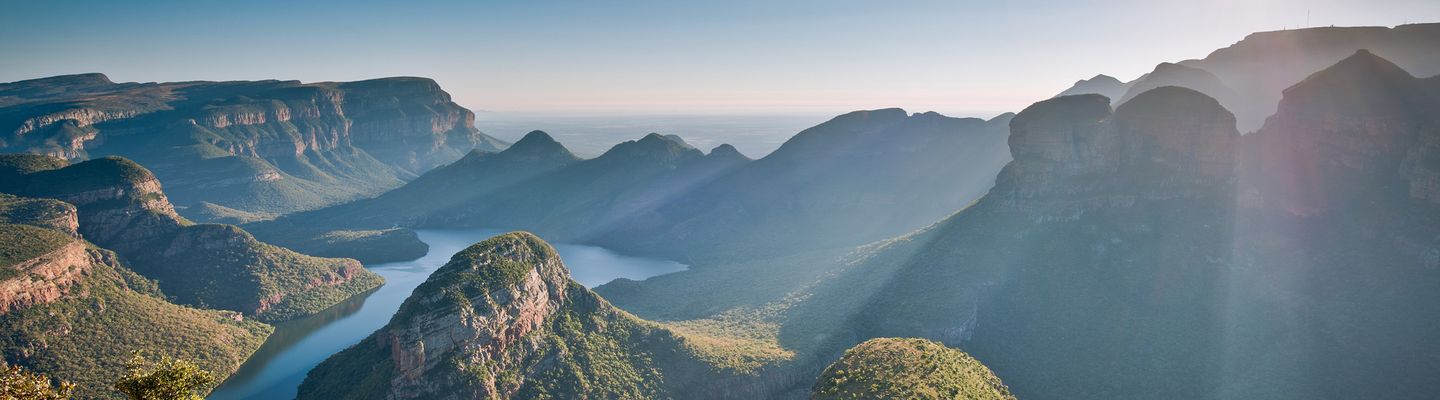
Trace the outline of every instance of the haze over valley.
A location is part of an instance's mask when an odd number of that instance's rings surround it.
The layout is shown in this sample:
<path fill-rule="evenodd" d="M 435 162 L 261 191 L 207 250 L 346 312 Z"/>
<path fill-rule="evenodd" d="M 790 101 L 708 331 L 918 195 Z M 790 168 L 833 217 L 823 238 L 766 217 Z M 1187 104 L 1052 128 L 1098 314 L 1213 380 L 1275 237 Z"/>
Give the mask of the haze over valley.
<path fill-rule="evenodd" d="M 0 204 L 0 399 L 1418 399 L 1440 395 L 1440 155 L 1440 21 L 1440 5 L 1406 0 L 1237 3 L 970 4 L 917 0 L 886 6 L 868 2 L 531 4 L 527 3 L 303 4 L 272 12 L 220 4 L 6 4 L 0 24 Z"/>

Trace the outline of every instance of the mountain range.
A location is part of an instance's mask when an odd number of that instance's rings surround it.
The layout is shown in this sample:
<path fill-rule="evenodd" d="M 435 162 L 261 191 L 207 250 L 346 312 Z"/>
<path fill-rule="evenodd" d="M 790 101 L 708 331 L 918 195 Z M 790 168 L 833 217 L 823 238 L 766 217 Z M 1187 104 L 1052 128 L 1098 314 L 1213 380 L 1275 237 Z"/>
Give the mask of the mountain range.
<path fill-rule="evenodd" d="M 0 84 L 0 151 L 39 153 L 75 161 L 120 155 L 150 167 L 166 184 L 182 213 L 194 220 L 236 223 L 271 218 L 278 214 L 321 207 L 381 193 L 433 168 L 456 160 L 471 149 L 499 150 L 507 144 L 476 130 L 473 113 L 453 103 L 448 95 L 432 80 L 421 78 L 388 78 L 355 82 L 240 81 L 224 82 L 114 83 L 102 74 L 80 74 Z"/>
<path fill-rule="evenodd" d="M 1253 33 L 1233 45 L 1215 51 L 1204 58 L 1159 64 L 1153 71 L 1130 82 L 1121 82 L 1116 79 L 1095 79 L 1079 81 L 1061 95 L 1094 93 L 1108 96 L 1117 106 L 1135 95 L 1152 88 L 1169 85 L 1181 86 L 1200 91 L 1218 100 L 1237 117 L 1239 131 L 1249 132 L 1260 128 L 1275 111 L 1286 88 L 1362 49 L 1372 52 L 1417 75 L 1430 77 L 1440 72 L 1440 23 L 1402 25 L 1394 27 L 1325 27 Z"/>
<path fill-rule="evenodd" d="M 541 130 L 508 145 L 487 139 L 432 81 L 408 77 L 349 83 L 245 82 L 118 84 L 93 74 L 0 84 L 0 125 L 15 126 L 0 147 L 32 153 L 0 155 L 0 326 L 5 362 L 81 384 L 83 397 L 104 397 L 126 351 L 141 349 L 197 361 L 219 374 L 231 374 L 280 323 L 313 314 L 384 283 L 352 257 L 371 263 L 413 259 L 429 251 L 414 229 L 516 229 L 464 248 L 417 287 L 382 328 L 307 372 L 299 398 L 983 398 L 1006 399 L 1216 398 L 1426 398 L 1440 392 L 1440 338 L 1440 146 L 1440 23 L 1386 28 L 1323 28 L 1256 33 L 1203 59 L 1166 63 L 1130 83 L 1101 74 L 1025 109 L 986 120 L 884 109 L 850 112 L 800 132 L 772 153 L 754 160 L 725 144 L 703 152 L 676 135 L 649 133 L 585 160 Z M 642 280 L 618 279 L 590 289 L 578 284 L 549 240 L 682 261 L 689 269 Z M 284 185 L 301 182 L 346 190 L 302 199 Z M 280 179 L 205 186 L 272 168 Z"/>

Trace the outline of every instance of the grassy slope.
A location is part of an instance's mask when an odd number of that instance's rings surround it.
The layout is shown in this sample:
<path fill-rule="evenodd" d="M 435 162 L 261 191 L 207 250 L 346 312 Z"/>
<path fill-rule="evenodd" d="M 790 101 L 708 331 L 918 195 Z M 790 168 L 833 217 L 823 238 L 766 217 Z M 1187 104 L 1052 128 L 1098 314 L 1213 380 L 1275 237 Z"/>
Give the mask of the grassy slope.
<path fill-rule="evenodd" d="M 110 242 L 85 234 L 102 245 L 119 249 L 136 271 L 159 282 L 168 294 L 182 304 L 244 311 L 264 321 L 281 321 L 317 312 L 354 295 L 381 285 L 384 280 L 351 260 L 313 257 L 258 241 L 242 229 L 231 225 L 195 224 L 146 204 L 159 200 L 154 192 L 140 195 L 89 203 L 79 206 L 82 233 L 98 230 L 126 233 Z M 81 192 L 125 186 L 126 182 L 153 180 L 153 175 L 143 167 L 127 159 L 113 157 L 88 161 L 57 169 L 30 172 L 0 185 L 0 190 L 15 190 L 31 196 L 60 197 Z M 116 222 L 104 217 L 93 219 L 86 216 L 109 215 L 124 211 L 130 222 Z M 8 164 L 39 165 L 28 170 L 57 165 L 33 161 L 23 163 L 15 161 Z M 33 156 L 3 155 L 0 160 L 31 160 Z"/>
<path fill-rule="evenodd" d="M 948 348 L 938 343 L 922 339 L 906 339 L 880 338 L 867 341 L 850 349 L 824 372 L 813 389 L 815 399 L 878 399 L 882 398 L 905 399 L 1014 399 L 1005 385 L 982 363 L 960 350 Z"/>
<path fill-rule="evenodd" d="M 93 260 L 90 273 L 58 301 L 8 313 L 0 319 L 0 344 L 6 360 L 78 385 L 77 395 L 83 398 L 120 398 L 119 394 L 110 390 L 110 384 L 124 373 L 123 364 L 131 351 L 140 350 L 195 361 L 204 368 L 221 376 L 231 373 L 260 346 L 273 328 L 255 321 L 234 321 L 231 312 L 192 309 L 167 302 L 155 284 L 118 264 L 113 253 L 91 246 L 86 250 Z M 39 248 L 69 243 L 76 240 L 58 232 L 22 225 L 0 224 L 0 236 L 7 247 Z"/>
<path fill-rule="evenodd" d="M 666 326 L 641 319 L 616 308 L 581 285 L 567 280 L 567 300 L 545 320 L 544 326 L 519 339 L 525 346 L 513 345 L 499 358 L 520 365 L 489 377 L 485 367 L 455 354 L 430 374 L 443 374 L 446 378 L 428 377 L 429 381 L 449 382 L 462 385 L 472 379 L 495 379 L 502 386 L 519 384 L 517 398 L 684 398 L 702 394 L 714 381 L 728 377 L 753 376 L 760 367 L 755 361 L 775 358 L 754 346 L 729 347 L 727 356 L 714 356 L 722 352 L 714 338 L 676 332 Z M 374 336 L 331 358 L 311 372 L 301 390 L 301 398 L 384 398 L 396 374 L 389 344 Z M 473 273 L 433 274 L 392 320 L 392 325 L 413 319 L 417 313 L 435 313 L 436 305 L 417 308 L 419 299 L 447 304 L 469 304 L 468 300 L 452 295 L 462 293 L 474 294 L 496 290 L 521 278 L 533 266 L 521 263 L 504 263 Z M 457 254 L 453 261 L 478 257 L 469 252 L 510 234 L 492 239 Z M 550 251 L 549 246 L 534 238 L 538 248 Z M 521 383 L 518 374 L 525 374 Z"/>

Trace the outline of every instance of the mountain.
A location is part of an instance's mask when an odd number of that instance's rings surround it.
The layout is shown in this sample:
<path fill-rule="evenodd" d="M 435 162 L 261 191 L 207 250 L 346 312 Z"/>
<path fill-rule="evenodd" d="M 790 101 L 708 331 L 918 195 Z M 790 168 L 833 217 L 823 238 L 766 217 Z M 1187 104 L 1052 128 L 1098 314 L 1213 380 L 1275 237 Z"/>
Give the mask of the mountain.
<path fill-rule="evenodd" d="M 1311 74 L 1331 66 L 1359 50 L 1366 49 L 1382 57 L 1392 60 L 1408 71 L 1425 77 L 1440 73 L 1440 23 L 1402 25 L 1394 27 L 1325 27 L 1255 33 L 1232 45 L 1215 51 L 1202 59 L 1182 61 L 1178 64 L 1202 69 L 1211 72 L 1249 101 L 1244 109 L 1235 109 L 1241 131 L 1251 131 L 1260 127 L 1269 116 L 1275 112 L 1284 90 L 1298 83 Z"/>
<path fill-rule="evenodd" d="M 275 220 L 252 224 L 247 227 L 266 240 L 310 254 L 323 256 L 352 257 L 368 263 L 409 260 L 423 256 L 428 247 L 418 241 L 413 232 L 403 229 L 388 229 L 397 226 L 423 226 L 430 216 L 444 210 L 481 205 L 480 201 L 519 184 L 581 160 L 543 131 L 533 131 L 503 151 L 491 152 L 475 149 L 456 162 L 430 171 L 404 186 L 370 199 L 365 199 L 310 212 L 298 213 Z"/>
<path fill-rule="evenodd" d="M 580 237 L 611 222 L 644 212 L 700 184 L 750 161 L 730 146 L 722 146 L 708 155 L 675 138 L 654 134 L 619 144 L 599 157 L 581 161 L 544 132 L 534 131 L 501 153 L 476 152 L 451 165 L 439 168 L 400 188 L 373 198 L 253 225 L 262 236 L 299 247 L 307 246 L 318 231 L 390 228 L 394 226 L 444 228 L 511 227 L 534 230 L 561 237 Z M 308 234 L 296 235 L 297 229 L 313 229 Z"/>
<path fill-rule="evenodd" d="M 848 113 L 799 133 L 774 152 L 663 204 L 648 213 L 633 216 L 583 240 L 643 254 L 661 254 L 681 259 L 728 258 L 740 255 L 755 257 L 823 248 L 851 246 L 900 234 L 937 220 L 981 196 L 992 184 L 994 175 L 1010 158 L 1005 146 L 1005 132 L 1011 113 L 987 121 L 974 118 L 952 118 L 931 112 L 910 115 L 900 108 Z"/>
<path fill-rule="evenodd" d="M 1423 397 L 1440 387 L 1423 377 L 1440 371 L 1440 363 L 1420 355 L 1440 350 L 1436 329 L 1428 316 L 1436 315 L 1440 260 L 1440 198 L 1436 190 L 1440 177 L 1440 120 L 1431 111 L 1440 105 L 1440 79 L 1419 79 L 1374 53 L 1362 51 L 1286 90 L 1278 111 L 1260 131 L 1246 137 L 1245 181 L 1248 196 L 1240 197 L 1252 212 L 1242 224 L 1245 243 L 1255 243 L 1247 271 L 1264 266 L 1263 273 L 1242 274 L 1236 282 L 1255 303 L 1275 306 L 1237 310 L 1237 321 L 1260 321 L 1237 327 L 1237 336 L 1285 339 L 1280 341 L 1258 340 L 1238 350 L 1262 355 L 1237 360 L 1234 372 L 1290 384 L 1267 389 L 1304 396 L 1395 398 Z M 1375 394 L 1363 388 L 1375 385 L 1398 385 L 1396 390 Z M 1321 362 L 1343 353 L 1346 363 Z"/>
<path fill-rule="evenodd" d="M 249 226 L 263 237 L 294 247 L 307 247 L 318 234 L 290 235 L 297 228 L 323 231 L 384 229 L 394 227 L 463 228 L 496 227 L 532 230 L 556 240 L 596 244 L 635 253 L 690 259 L 772 255 L 786 251 L 851 246 L 912 230 L 950 213 L 984 193 L 998 170 L 1010 157 L 1003 144 L 1010 113 L 988 121 L 972 118 L 950 118 L 933 112 L 910 115 L 900 109 L 853 112 L 801 132 L 767 157 L 753 161 L 726 144 L 703 154 L 676 137 L 654 134 L 622 143 L 594 159 L 579 160 L 543 133 L 533 132 L 514 146 L 525 148 L 492 154 L 478 153 L 381 196 Z"/>
<path fill-rule="evenodd" d="M 232 225 L 194 224 L 176 214 L 154 174 L 132 161 L 112 156 L 69 165 L 63 159 L 33 154 L 0 154 L 0 192 L 30 197 L 57 199 L 74 206 L 78 212 L 78 232 L 87 240 L 121 255 L 136 272 L 159 282 L 160 288 L 183 304 L 240 311 L 263 321 L 286 320 L 319 311 L 351 296 L 380 285 L 383 280 L 353 260 L 310 257 L 258 241 L 247 232 Z"/>
<path fill-rule="evenodd" d="M 568 270 L 550 245 L 529 233 L 515 232 L 490 238 L 458 253 L 417 288 L 387 325 L 356 345 L 328 359 L 309 373 L 299 392 L 299 399 L 467 398 L 694 398 L 741 390 L 725 383 L 741 373 L 706 359 L 700 348 L 711 346 L 633 316 L 614 307 L 568 277 Z"/>
<path fill-rule="evenodd" d="M 853 314 L 853 328 L 834 335 L 859 337 L 916 336 L 940 340 L 981 358 L 1023 398 L 1414 398 L 1438 389 L 1424 377 L 1440 371 L 1440 365 L 1422 356 L 1440 347 L 1428 315 L 1435 315 L 1440 204 L 1434 195 L 1440 164 L 1439 120 L 1426 111 L 1440 105 L 1437 79 L 1420 79 L 1369 51 L 1360 51 L 1286 90 L 1277 112 L 1261 130 L 1237 139 L 1231 116 L 1213 100 L 1181 88 L 1160 88 L 1142 94 L 1110 114 L 1103 99 L 1073 95 L 1035 104 L 1013 120 L 1011 142 L 1014 159 L 985 199 L 935 226 L 869 250 L 826 289 L 813 289 L 812 308 L 866 296 Z M 1377 394 L 1373 387 L 1397 388 Z"/>
<path fill-rule="evenodd" d="M 1216 99 L 1223 106 L 1228 109 L 1249 109 L 1245 101 L 1236 91 L 1225 84 L 1222 80 L 1211 73 L 1202 69 L 1170 63 L 1160 63 L 1153 71 L 1130 83 L 1128 88 L 1120 98 L 1112 98 L 1112 103 L 1118 106 L 1127 102 L 1140 94 L 1156 88 L 1167 86 L 1178 86 L 1198 91 Z"/>
<path fill-rule="evenodd" d="M 1167 87 L 1146 92 L 1114 111 L 1108 98 L 1095 94 L 1059 97 L 1034 104 L 1010 120 L 1009 146 L 1012 157 L 986 196 L 923 229 L 842 252 L 792 256 L 728 265 L 693 266 L 691 270 L 640 282 L 616 281 L 595 290 L 636 315 L 670 324 L 733 324 L 773 334 L 780 348 L 797 353 L 781 370 L 801 375 L 818 373 L 845 349 L 872 337 L 919 337 L 943 342 L 984 360 L 1022 398 L 1185 398 L 1215 383 L 1196 371 L 1215 367 L 1195 349 L 1209 341 L 1206 311 L 1218 291 L 1212 282 L 1230 248 L 1228 222 L 1240 138 L 1231 115 L 1212 99 L 1190 89 Z M 1190 334 L 1149 345 L 1126 342 L 1158 331 Z M 1167 282 L 1164 291 L 1150 286 L 1155 282 Z"/>
<path fill-rule="evenodd" d="M 985 366 L 962 351 L 945 347 L 938 343 L 921 339 L 878 338 L 869 340 L 850 349 L 836 362 L 827 367 L 812 390 L 812 399 L 995 399 L 1015 399 L 1006 386 Z"/>
<path fill-rule="evenodd" d="M 1103 74 L 1099 74 L 1092 78 L 1078 81 L 1069 88 L 1053 97 L 1059 97 L 1084 94 L 1099 94 L 1111 99 L 1115 100 L 1123 98 L 1133 82 L 1129 83 L 1121 81 L 1113 77 Z"/>
<path fill-rule="evenodd" d="M 388 78 L 355 82 L 238 81 L 225 82 L 115 83 L 99 73 L 45 78 L 0 84 L 0 150 L 31 152 L 75 160 L 121 155 L 154 168 L 185 215 L 202 220 L 245 222 L 299 210 L 318 208 L 383 192 L 434 167 L 454 161 L 473 148 L 497 152 L 505 144 L 474 129 L 472 113 L 459 106 L 432 80 L 421 78 Z"/>
<path fill-rule="evenodd" d="M 1254 33 L 1227 47 L 1216 50 L 1205 57 L 1159 65 L 1175 72 L 1184 71 L 1190 78 L 1151 79 L 1154 72 L 1123 85 L 1145 87 L 1132 91 L 1134 95 L 1159 86 L 1182 86 L 1197 90 L 1217 99 L 1237 116 L 1238 130 L 1249 132 L 1261 128 L 1267 117 L 1273 115 L 1285 89 L 1297 84 L 1311 74 L 1331 66 L 1359 50 L 1368 50 L 1395 63 L 1402 68 L 1419 76 L 1430 76 L 1440 73 L 1440 23 L 1402 25 L 1394 27 L 1321 27 Z M 1120 105 L 1122 97 L 1111 93 L 1126 93 L 1107 79 L 1092 80 L 1081 80 L 1060 95 L 1093 93 L 1105 95 Z"/>
<path fill-rule="evenodd" d="M 75 229 L 82 222 L 76 207 L 60 201 L 0 195 L 0 343 L 5 363 L 17 365 L 77 384 L 76 395 L 83 398 L 123 398 L 109 386 L 126 372 L 124 364 L 133 350 L 189 360 L 223 377 L 232 372 L 259 347 L 272 330 L 270 326 L 242 319 L 235 312 L 193 309 L 169 303 L 153 281 L 145 279 L 126 267 L 117 254 L 88 243 Z"/>

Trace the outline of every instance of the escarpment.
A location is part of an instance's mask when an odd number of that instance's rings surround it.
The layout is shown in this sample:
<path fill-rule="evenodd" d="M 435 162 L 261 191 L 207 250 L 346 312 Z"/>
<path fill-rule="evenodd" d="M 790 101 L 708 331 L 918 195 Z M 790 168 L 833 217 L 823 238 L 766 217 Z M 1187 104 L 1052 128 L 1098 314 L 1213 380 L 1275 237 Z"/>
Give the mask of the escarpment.
<path fill-rule="evenodd" d="M 153 173 L 133 162 L 120 158 L 103 158 L 66 166 L 61 162 L 29 162 L 39 167 L 17 172 L 15 177 L 0 185 L 0 191 L 63 201 L 76 209 L 76 231 L 88 241 L 119 253 L 142 275 L 159 281 L 162 289 L 182 303 L 240 311 L 257 318 L 272 321 L 289 319 L 319 311 L 348 297 L 381 284 L 380 277 L 364 269 L 354 260 L 310 257 L 258 241 L 236 226 L 191 223 L 177 215 Z M 36 157 L 23 155 L 2 155 L 8 164 L 22 164 L 21 160 Z"/>
<path fill-rule="evenodd" d="M 181 212 L 190 217 L 221 220 L 232 215 L 216 215 L 210 204 L 237 211 L 231 214 L 269 215 L 315 208 L 383 192 L 438 166 L 452 162 L 473 149 L 495 152 L 507 145 L 474 129 L 473 113 L 457 105 L 434 81 L 422 78 L 387 78 L 356 82 L 326 82 L 306 84 L 291 81 L 139 83 L 114 83 L 102 77 L 66 76 L 0 84 L 0 149 L 36 153 L 76 160 L 115 154 L 147 164 L 165 182 Z"/>
<path fill-rule="evenodd" d="M 860 337 L 923 337 L 961 348 L 983 360 L 1011 385 L 1017 397 L 1169 397 L 1201 392 L 1219 377 L 1204 374 L 1221 361 L 1189 355 L 1185 365 L 1143 361 L 1095 371 L 1079 367 L 1100 358 L 1157 360 L 1152 351 L 1173 355 L 1208 354 L 1218 318 L 1210 307 L 1220 296 L 1218 277 L 1223 275 L 1233 231 L 1223 221 L 1234 221 L 1233 197 L 1240 137 L 1234 126 L 1234 117 L 1213 99 L 1190 89 L 1164 86 L 1141 94 L 1112 112 L 1108 98 L 1097 95 L 1066 96 L 1038 102 L 1011 120 L 1010 146 L 1014 160 L 1004 167 L 990 193 L 973 205 L 928 228 L 861 253 L 844 276 L 824 285 L 803 309 L 825 310 L 824 304 L 856 304 L 852 325 L 835 335 Z M 1161 349 L 1131 347 L 1128 337 L 1163 337 L 1168 343 Z M 1152 377 L 1186 375 L 1186 384 L 1154 384 Z M 1164 291 L 1152 286 L 1165 281 Z"/>
<path fill-rule="evenodd" d="M 1179 198 L 1231 185 L 1235 175 L 1239 137 L 1234 127 L 1234 117 L 1214 100 L 1196 91 L 1177 87 L 1162 87 L 1136 96 L 1140 101 L 1128 103 L 1112 113 L 1108 99 L 1098 95 L 1067 96 L 1036 103 L 1012 120 L 1010 144 L 1015 160 L 1002 171 L 986 201 L 995 201 L 1008 211 L 1019 213 L 1036 222 L 1074 220 L 1087 212 L 1107 206 L 1125 207 L 1140 201 Z"/>
<path fill-rule="evenodd" d="M 0 200 L 0 268 L 0 343 L 5 363 L 18 365 L 78 384 L 76 395 L 86 398 L 116 398 L 119 394 L 109 390 L 112 378 L 124 372 L 123 362 L 132 350 L 194 360 L 204 368 L 222 376 L 230 374 L 259 347 L 271 330 L 269 326 L 241 319 L 234 311 L 204 311 L 170 304 L 154 283 L 130 271 L 116 253 L 92 245 L 54 221 L 77 219 L 76 207 L 35 207 L 60 203 L 56 200 L 20 198 L 6 195 Z"/>

